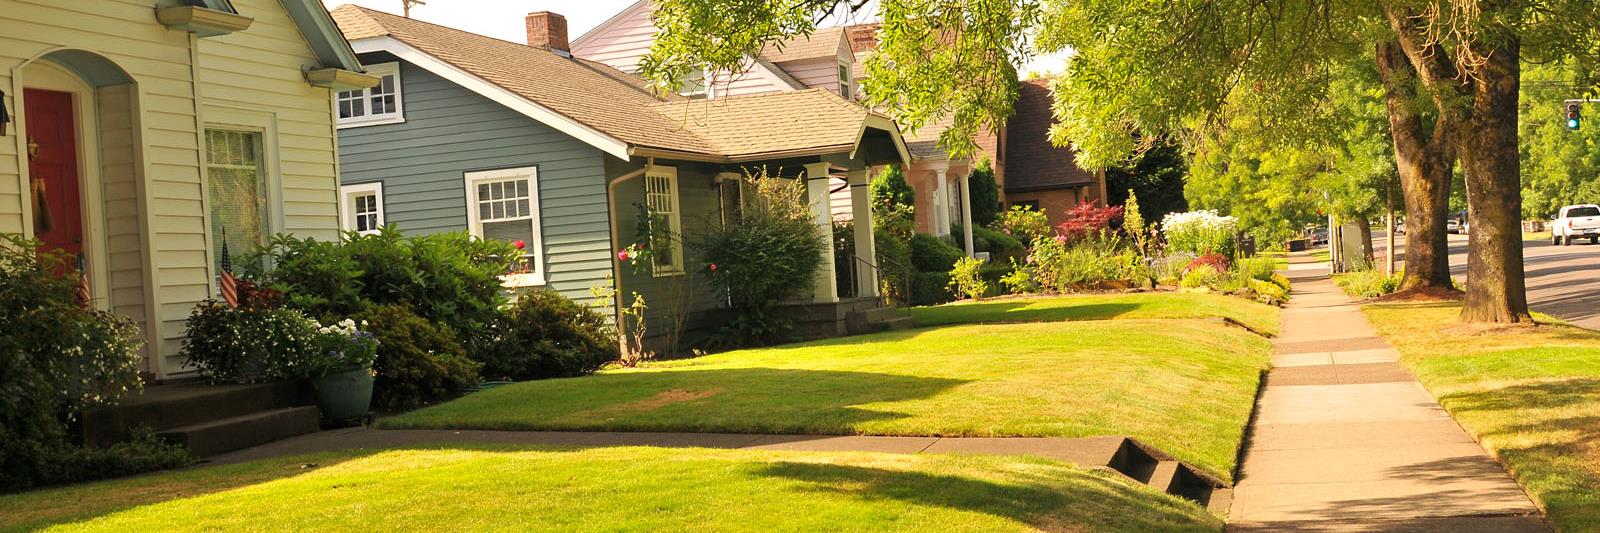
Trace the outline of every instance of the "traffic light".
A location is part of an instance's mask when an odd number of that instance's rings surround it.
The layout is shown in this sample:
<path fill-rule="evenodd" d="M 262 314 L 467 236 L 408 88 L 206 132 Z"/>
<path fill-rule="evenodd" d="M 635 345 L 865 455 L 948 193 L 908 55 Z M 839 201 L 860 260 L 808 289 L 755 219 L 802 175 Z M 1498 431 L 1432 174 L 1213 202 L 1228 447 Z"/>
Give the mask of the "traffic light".
<path fill-rule="evenodd" d="M 1580 129 L 1581 121 L 1581 103 L 1577 102 L 1566 102 L 1566 124 L 1568 129 L 1575 131 Z"/>

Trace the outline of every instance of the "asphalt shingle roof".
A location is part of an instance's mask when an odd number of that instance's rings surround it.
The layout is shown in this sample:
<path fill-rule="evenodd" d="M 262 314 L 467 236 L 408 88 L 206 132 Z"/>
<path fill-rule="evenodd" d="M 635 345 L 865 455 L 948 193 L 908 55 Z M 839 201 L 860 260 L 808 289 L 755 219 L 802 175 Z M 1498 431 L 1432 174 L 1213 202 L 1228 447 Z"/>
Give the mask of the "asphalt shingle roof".
<path fill-rule="evenodd" d="M 821 89 L 694 101 L 674 95 L 664 98 L 654 95 L 640 78 L 599 63 L 557 54 L 546 49 L 505 41 L 351 5 L 341 6 L 331 13 L 348 40 L 388 36 L 550 110 L 634 146 L 731 158 L 855 144 L 870 111 L 859 105 Z"/>
<path fill-rule="evenodd" d="M 763 50 L 761 58 L 776 63 L 838 56 L 842 40 L 845 36 L 845 27 L 818 28 L 810 36 L 798 36 L 770 46 Z"/>
<path fill-rule="evenodd" d="M 1053 99 L 1047 78 L 1023 81 L 1019 86 L 1019 95 L 1015 105 L 1015 112 L 1007 124 L 1006 189 L 1011 190 L 1044 189 L 1091 184 L 1095 182 L 1095 176 L 1076 165 L 1074 152 L 1070 148 L 1058 147 L 1050 143 L 1048 133 L 1054 119 L 1051 108 Z"/>

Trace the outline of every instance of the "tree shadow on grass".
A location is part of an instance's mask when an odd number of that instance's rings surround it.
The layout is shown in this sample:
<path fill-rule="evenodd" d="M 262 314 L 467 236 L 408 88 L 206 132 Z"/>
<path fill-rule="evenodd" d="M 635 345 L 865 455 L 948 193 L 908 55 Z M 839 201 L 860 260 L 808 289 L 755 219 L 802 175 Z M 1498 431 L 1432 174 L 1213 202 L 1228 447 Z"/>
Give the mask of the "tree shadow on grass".
<path fill-rule="evenodd" d="M 843 495 L 867 501 L 895 500 L 923 506 L 934 506 L 1007 518 L 1044 531 L 1116 530 L 1120 531 L 1215 530 L 1214 519 L 1205 511 L 1189 503 L 1150 494 L 1125 483 L 1079 471 L 1056 474 L 1040 471 L 1016 483 L 1008 483 L 957 476 L 836 464 L 781 462 L 763 467 L 758 474 L 808 483 L 807 490 Z"/>
<path fill-rule="evenodd" d="M 762 368 L 683 368 L 662 371 L 620 372 L 579 378 L 544 380 L 497 388 L 389 419 L 379 425 L 385 428 L 699 432 L 809 434 L 855 434 L 862 423 L 905 418 L 907 414 L 858 406 L 929 398 L 971 380 L 866 372 Z"/>

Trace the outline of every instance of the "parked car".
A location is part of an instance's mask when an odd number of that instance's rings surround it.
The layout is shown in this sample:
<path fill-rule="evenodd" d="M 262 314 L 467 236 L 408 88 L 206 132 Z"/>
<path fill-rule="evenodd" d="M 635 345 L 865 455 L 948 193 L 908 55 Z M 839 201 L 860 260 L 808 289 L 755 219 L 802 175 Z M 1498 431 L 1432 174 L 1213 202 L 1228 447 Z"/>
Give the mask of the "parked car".
<path fill-rule="evenodd" d="M 1447 219 L 1446 227 L 1447 233 L 1456 234 L 1464 233 L 1464 226 L 1463 221 L 1453 218 Z"/>
<path fill-rule="evenodd" d="M 1325 244 L 1329 243 L 1329 232 L 1327 228 L 1317 228 L 1311 232 L 1312 245 Z"/>
<path fill-rule="evenodd" d="M 1600 244 L 1600 205 L 1588 204 L 1582 204 L 1563 207 L 1551 226 L 1551 231 L 1553 243 L 1559 245 L 1571 245 L 1574 239 L 1588 237 L 1591 244 Z"/>

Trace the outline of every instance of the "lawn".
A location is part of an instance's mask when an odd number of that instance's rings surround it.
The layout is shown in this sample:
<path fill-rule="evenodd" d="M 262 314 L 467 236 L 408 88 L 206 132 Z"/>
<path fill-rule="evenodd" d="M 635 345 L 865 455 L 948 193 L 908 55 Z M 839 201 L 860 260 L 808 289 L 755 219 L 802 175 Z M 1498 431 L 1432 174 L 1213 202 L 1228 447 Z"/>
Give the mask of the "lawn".
<path fill-rule="evenodd" d="M 964 323 L 1071 321 L 1122 319 L 1182 319 L 1215 317 L 1232 319 L 1265 334 L 1276 334 L 1279 327 L 1279 313 L 1276 307 L 1236 297 L 1216 294 L 1162 292 L 1147 292 L 1043 297 L 1004 298 L 977 302 L 962 302 L 937 306 L 913 308 L 912 313 L 920 327 Z"/>
<path fill-rule="evenodd" d="M 1098 473 L 1043 459 L 1018 457 L 745 451 L 647 448 L 600 448 L 584 450 L 477 448 L 349 452 L 284 458 L 224 467 L 200 468 L 0 497 L 0 530 L 49 529 L 71 531 L 399 530 L 748 531 L 796 530 L 1111 531 L 1221 531 L 1221 520 L 1194 504 Z"/>
<path fill-rule="evenodd" d="M 654 363 L 638 369 L 609 371 L 589 377 L 536 381 L 501 387 L 379 421 L 383 428 L 494 429 L 971 436 L 1133 436 L 1228 480 L 1262 371 L 1268 366 L 1270 343 L 1255 334 L 1214 321 L 1130 320 L 967 325 L 874 334 Z"/>
<path fill-rule="evenodd" d="M 1457 324 L 1459 304 L 1382 304 L 1363 308 L 1381 333 L 1401 351 L 1404 361 L 1442 404 L 1483 445 L 1508 466 L 1519 483 L 1541 504 L 1561 531 L 1600 531 L 1600 333 L 1553 322 L 1549 325 L 1484 328 Z"/>

